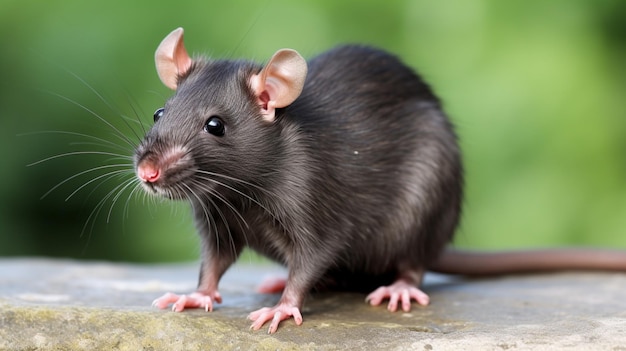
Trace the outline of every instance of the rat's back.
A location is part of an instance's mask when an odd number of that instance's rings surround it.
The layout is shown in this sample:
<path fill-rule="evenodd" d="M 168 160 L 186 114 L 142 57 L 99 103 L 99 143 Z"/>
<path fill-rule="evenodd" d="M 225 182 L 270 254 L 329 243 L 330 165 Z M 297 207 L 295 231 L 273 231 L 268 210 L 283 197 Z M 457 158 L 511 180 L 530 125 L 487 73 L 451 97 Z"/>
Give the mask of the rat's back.
<path fill-rule="evenodd" d="M 307 137 L 311 156 L 315 161 L 318 170 L 316 208 L 330 208 L 319 221 L 345 226 L 342 240 L 350 242 L 341 260 L 351 273 L 362 271 L 367 273 L 382 274 L 396 269 L 399 261 L 411 261 L 422 267 L 433 260 L 452 236 L 458 222 L 462 195 L 462 169 L 459 151 L 452 125 L 442 111 L 438 100 L 429 87 L 417 74 L 394 56 L 378 49 L 361 46 L 340 46 L 309 61 L 309 72 L 301 95 L 285 112 L 285 118 L 292 120 Z"/>

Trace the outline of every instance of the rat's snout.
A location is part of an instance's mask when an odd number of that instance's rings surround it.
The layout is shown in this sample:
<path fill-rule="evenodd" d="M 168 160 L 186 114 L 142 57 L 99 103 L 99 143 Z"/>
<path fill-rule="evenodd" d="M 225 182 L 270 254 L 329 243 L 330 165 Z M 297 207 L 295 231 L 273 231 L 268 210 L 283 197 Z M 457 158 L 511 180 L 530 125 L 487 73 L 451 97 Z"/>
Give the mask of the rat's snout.
<path fill-rule="evenodd" d="M 157 188 L 164 190 L 170 188 L 177 183 L 182 181 L 188 174 L 190 166 L 190 157 L 186 149 L 182 147 L 165 147 L 152 145 L 147 149 L 142 149 L 137 156 L 139 160 L 136 166 L 136 175 L 139 180 L 151 190 L 158 190 Z"/>
<path fill-rule="evenodd" d="M 147 160 L 143 160 L 137 167 L 137 175 L 142 182 L 152 183 L 156 182 L 160 178 L 161 172 L 158 166 Z"/>

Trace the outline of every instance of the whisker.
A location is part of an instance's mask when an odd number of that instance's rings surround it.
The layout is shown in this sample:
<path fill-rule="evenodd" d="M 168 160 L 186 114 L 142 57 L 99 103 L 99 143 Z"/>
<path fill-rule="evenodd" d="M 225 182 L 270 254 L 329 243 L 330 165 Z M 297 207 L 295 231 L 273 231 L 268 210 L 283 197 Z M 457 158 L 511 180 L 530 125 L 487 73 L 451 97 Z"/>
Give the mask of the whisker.
<path fill-rule="evenodd" d="M 87 196 L 87 198 L 91 197 L 99 188 L 110 180 L 115 179 L 113 178 L 119 177 L 125 173 L 127 173 L 130 177 L 129 179 L 124 182 L 130 181 L 134 181 L 132 180 L 137 178 L 134 177 L 134 172 L 129 169 L 123 169 L 116 172 L 119 172 L 115 174 L 112 174 L 108 177 L 103 180 L 95 186 L 93 188 L 89 193 Z"/>
<path fill-rule="evenodd" d="M 113 134 L 113 137 L 119 139 L 123 142 L 127 141 L 126 140 L 126 137 L 120 136 L 116 134 Z M 133 151 L 135 147 L 136 148 L 137 145 L 134 145 L 133 147 Z"/>
<path fill-rule="evenodd" d="M 140 189 L 141 189 L 141 185 L 139 181 L 134 181 L 135 185 L 134 189 L 130 192 L 128 197 L 127 198 L 122 212 L 123 214 L 122 216 L 127 219 L 130 218 L 130 201 L 135 193 Z M 146 194 L 147 196 L 147 192 L 143 192 Z"/>
<path fill-rule="evenodd" d="M 200 179 L 204 179 L 224 187 L 233 191 L 244 197 L 260 207 L 267 213 L 280 223 L 281 223 L 279 218 L 270 211 L 267 207 L 262 204 L 257 200 L 237 189 L 229 185 L 214 179 L 207 177 L 199 177 Z M 200 171 L 196 171 L 199 173 L 206 173 L 208 172 Z"/>
<path fill-rule="evenodd" d="M 64 184 L 71 180 L 81 176 L 88 173 L 104 169 L 124 166 L 128 166 L 125 164 L 116 164 L 112 165 L 106 165 L 97 167 L 80 172 L 71 176 L 60 182 L 54 186 L 39 198 L 43 199 L 47 196 L 52 192 Z M 97 179 L 101 178 L 103 176 L 99 176 Z M 84 186 L 82 186 L 77 190 L 79 190 Z M 86 184 L 92 183 L 91 181 Z M 69 196 L 71 197 L 74 193 Z"/>
<path fill-rule="evenodd" d="M 27 165 L 29 167 L 60 159 L 85 156 L 91 159 L 99 157 L 100 164 L 93 168 L 82 170 L 63 179 L 42 195 L 41 200 L 54 192 L 69 186 L 69 194 L 64 201 L 85 196 L 90 200 L 89 208 L 97 201 L 94 207 L 88 209 L 89 213 L 80 233 L 81 237 L 87 234 L 90 238 L 102 220 L 102 215 L 106 212 L 106 222 L 109 223 L 116 215 L 118 210 L 122 210 L 122 217 L 128 219 L 132 200 L 139 196 L 141 184 L 134 174 L 132 150 L 142 141 L 141 131 L 146 134 L 147 129 L 141 118 L 137 102 L 129 105 L 133 111 L 125 115 L 113 100 L 105 99 L 106 94 L 100 92 L 80 76 L 66 68 L 60 67 L 78 81 L 102 102 L 98 108 L 52 91 L 42 90 L 46 93 L 77 107 L 81 115 L 97 127 L 105 130 L 96 136 L 81 132 L 53 130 L 25 133 L 17 136 L 53 134 L 63 141 L 69 140 L 70 151 L 40 159 Z M 155 197 L 150 197 L 149 192 L 143 192 L 144 202 L 155 203 Z M 115 116 L 109 116 L 109 111 L 115 112 Z M 94 196 L 96 192 L 105 195 Z M 130 102 L 130 96 L 126 96 Z"/>
<path fill-rule="evenodd" d="M 232 232 L 231 231 L 229 224 L 225 216 L 219 207 L 211 198 L 212 197 L 207 197 L 207 199 L 211 204 L 213 208 L 217 213 L 221 219 L 222 223 L 226 230 L 226 233 L 229 239 L 232 248 L 234 253 L 236 253 L 236 251 Z M 216 228 L 216 235 L 218 238 L 218 243 L 219 241 L 219 234 L 221 234 L 217 232 L 217 225 Z"/>
<path fill-rule="evenodd" d="M 119 114 L 119 111 L 110 104 L 107 99 L 106 99 L 91 85 L 77 74 L 73 72 L 66 68 L 63 69 L 86 87 L 98 97 L 110 110 Z"/>
<path fill-rule="evenodd" d="M 94 140 L 103 143 L 98 146 L 109 147 L 117 149 L 121 151 L 127 152 L 128 150 L 118 144 L 112 142 L 108 140 L 87 134 L 75 132 L 67 131 L 63 131 L 52 130 L 48 131 L 41 131 L 25 133 L 18 134 L 18 136 L 25 136 L 45 134 L 62 134 L 74 136 L 78 136 Z M 71 143 L 75 145 L 79 143 L 77 143 Z M 97 145 L 99 144 L 95 144 L 93 145 Z"/>
<path fill-rule="evenodd" d="M 141 117 L 143 114 L 138 111 L 136 107 L 137 106 L 139 105 L 135 99 L 133 99 L 131 94 L 127 93 L 126 96 L 128 102 L 130 106 L 133 111 L 135 118 L 130 120 L 139 124 L 139 125 L 143 134 L 143 135 L 147 134 L 147 131 L 143 122 L 142 121 Z M 142 138 L 135 133 L 137 137 L 139 142 L 141 142 Z"/>
<path fill-rule="evenodd" d="M 207 192 L 212 196 L 216 198 L 226 205 L 226 206 L 230 208 L 231 210 L 237 217 L 238 222 L 242 230 L 249 229 L 249 226 L 243 217 L 235 207 L 226 199 L 217 192 L 204 186 L 204 184 L 194 179 L 193 184 L 195 184 L 203 190 Z"/>
<path fill-rule="evenodd" d="M 200 173 L 204 174 L 218 177 L 234 181 L 238 183 L 253 187 L 254 188 L 261 191 L 266 193 L 271 194 L 268 190 L 258 185 L 242 180 L 238 178 L 218 173 L 202 170 L 196 170 L 197 173 Z"/>
<path fill-rule="evenodd" d="M 106 177 L 110 179 L 121 174 L 130 172 L 128 171 L 130 170 L 117 170 L 99 176 L 90 180 L 82 185 L 71 193 L 65 200 L 66 201 L 67 201 L 82 189 L 92 183 L 98 180 Z M 106 179 L 102 181 L 105 182 L 109 179 Z"/>
<path fill-rule="evenodd" d="M 124 182 L 111 190 L 104 196 L 102 198 L 94 208 L 91 212 L 86 221 L 81 232 L 81 236 L 83 236 L 91 220 L 90 234 L 92 232 L 95 225 L 95 220 L 106 202 L 120 187 L 124 186 Z M 128 180 L 131 181 L 133 180 Z"/>
<path fill-rule="evenodd" d="M 72 142 L 67 145 L 69 145 L 74 147 L 78 146 L 79 147 L 83 147 L 87 146 L 92 147 L 107 148 L 111 146 L 104 145 L 100 143 L 98 143 L 94 141 L 83 141 L 77 142 L 79 141 L 75 142 Z M 128 151 L 124 149 L 118 146 L 118 147 L 114 148 L 121 151 Z"/>
<path fill-rule="evenodd" d="M 248 27 L 245 33 L 234 47 L 231 52 L 232 53 L 228 56 L 231 56 L 240 48 L 243 43 L 245 39 L 247 39 L 250 33 L 257 24 L 260 18 L 265 17 L 265 14 L 269 6 L 268 6 L 271 1 L 272 0 L 267 0 L 265 4 L 265 6 L 261 7 L 261 11 L 257 12 L 256 16 L 252 22 Z"/>
<path fill-rule="evenodd" d="M 134 185 L 133 179 L 128 179 L 130 180 L 125 181 L 126 185 L 121 188 L 113 198 L 111 205 L 108 212 L 107 219 L 107 223 L 111 222 L 110 221 L 111 214 L 115 205 L 121 196 L 128 187 Z"/>
<path fill-rule="evenodd" d="M 160 100 L 164 101 L 168 98 L 168 96 L 163 94 L 162 92 L 154 90 L 149 90 L 145 92 L 152 94 L 151 95 L 157 96 Z"/>
<path fill-rule="evenodd" d="M 198 213 L 198 209 L 196 209 L 196 204 L 200 206 L 203 213 L 207 221 L 207 230 L 212 226 L 215 234 L 216 244 L 216 250 L 219 252 L 220 247 L 219 242 L 219 235 L 217 225 L 210 214 L 210 209 L 205 206 L 204 202 L 201 197 L 188 186 L 184 184 L 182 185 L 187 188 L 189 192 L 189 195 L 194 197 L 198 201 L 191 201 L 194 213 Z"/>
<path fill-rule="evenodd" d="M 138 141 L 141 141 L 141 138 L 132 127 L 128 123 L 121 111 L 110 103 L 91 85 L 85 80 L 76 74 L 66 69 L 66 71 L 70 74 L 85 86 L 91 91 L 112 111 L 116 114 L 120 115 L 125 124 L 131 131 L 134 134 Z M 106 124 L 126 139 L 127 143 L 129 141 L 132 147 L 132 142 L 130 142 L 130 138 L 128 138 L 116 128 L 111 124 L 102 118 L 96 116 Z M 134 111 L 134 108 L 131 103 L 131 107 Z M 74 103 L 73 101 L 66 99 L 67 100 Z M 87 108 L 86 111 L 91 112 Z M 145 128 L 144 130 L 143 130 L 145 135 Z M 84 107 L 79 104 L 79 106 Z"/>
<path fill-rule="evenodd" d="M 125 143 L 134 148 L 135 144 L 123 133 L 116 127 L 111 123 L 94 111 L 76 101 L 72 99 L 59 94 L 52 92 L 48 92 L 51 94 L 58 97 L 79 107 L 93 116 L 112 129 L 116 134 L 120 136 Z M 104 103 L 110 106 L 107 102 Z M 100 96 L 97 92 L 96 95 Z M 111 107 L 112 110 L 116 110 L 114 109 Z"/>
<path fill-rule="evenodd" d="M 212 196 L 219 200 L 227 206 L 235 216 L 235 218 L 238 224 L 240 229 L 240 233 L 244 239 L 246 246 L 249 244 L 246 233 L 251 228 L 247 222 L 240 212 L 226 199 L 217 192 L 211 189 L 205 188 L 203 189 Z M 221 211 L 214 201 L 209 198 L 209 200 L 213 205 L 219 213 L 223 220 L 227 226 L 228 234 L 230 238 L 231 247 L 233 250 L 233 254 L 237 257 L 237 252 L 234 240 L 231 233 L 227 223 Z M 202 188 L 204 187 L 203 184 L 195 180 L 194 183 Z"/>
<path fill-rule="evenodd" d="M 136 139 L 138 144 L 139 143 L 141 142 L 142 138 L 137 132 L 133 126 L 131 126 L 130 122 L 139 124 L 141 129 L 143 130 L 143 124 L 138 120 L 134 120 L 136 119 L 123 115 L 120 116 L 124 123 L 129 129 Z M 145 135 L 145 129 L 142 134 Z"/>
<path fill-rule="evenodd" d="M 197 178 L 206 180 L 235 192 L 245 198 L 248 199 L 254 203 L 265 209 L 265 207 L 255 199 L 239 190 L 229 185 L 222 182 L 209 177 L 200 176 Z M 198 173 L 203 173 L 202 171 L 198 171 Z"/>
<path fill-rule="evenodd" d="M 27 164 L 27 168 L 28 167 L 36 165 L 52 160 L 65 157 L 77 155 L 100 155 L 111 156 L 127 160 L 131 160 L 134 159 L 130 156 L 115 153 L 100 151 L 75 151 L 73 152 L 69 152 L 48 157 L 38 161 L 32 162 L 34 163 Z"/>

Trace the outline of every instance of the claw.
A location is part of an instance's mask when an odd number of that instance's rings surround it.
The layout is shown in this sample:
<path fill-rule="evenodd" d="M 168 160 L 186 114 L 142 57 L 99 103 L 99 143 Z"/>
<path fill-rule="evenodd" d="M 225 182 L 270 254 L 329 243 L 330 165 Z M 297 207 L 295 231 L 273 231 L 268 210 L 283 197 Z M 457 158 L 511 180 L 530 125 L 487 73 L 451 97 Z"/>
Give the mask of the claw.
<path fill-rule="evenodd" d="M 386 309 L 392 312 L 397 311 L 399 302 L 404 312 L 409 312 L 411 309 L 411 303 L 413 299 L 420 305 L 424 306 L 429 304 L 429 296 L 413 285 L 403 280 L 398 280 L 391 285 L 380 287 L 366 297 L 366 302 L 373 306 L 380 305 L 384 299 L 390 299 Z"/>
<path fill-rule="evenodd" d="M 249 329 L 258 330 L 267 322 L 271 320 L 268 330 L 268 334 L 272 334 L 276 332 L 281 321 L 288 319 L 292 317 L 297 325 L 301 325 L 303 321 L 302 316 L 298 307 L 285 304 L 279 304 L 271 308 L 265 307 L 253 312 L 247 318 L 253 321 L 253 322 Z"/>
<path fill-rule="evenodd" d="M 186 295 L 179 295 L 171 293 L 167 293 L 153 301 L 152 306 L 162 309 L 166 308 L 171 304 L 172 311 L 176 312 L 180 312 L 187 308 L 202 308 L 209 312 L 213 310 L 213 302 L 221 303 L 222 300 L 220 295 L 217 291 L 215 292 L 206 294 L 198 292 Z"/>

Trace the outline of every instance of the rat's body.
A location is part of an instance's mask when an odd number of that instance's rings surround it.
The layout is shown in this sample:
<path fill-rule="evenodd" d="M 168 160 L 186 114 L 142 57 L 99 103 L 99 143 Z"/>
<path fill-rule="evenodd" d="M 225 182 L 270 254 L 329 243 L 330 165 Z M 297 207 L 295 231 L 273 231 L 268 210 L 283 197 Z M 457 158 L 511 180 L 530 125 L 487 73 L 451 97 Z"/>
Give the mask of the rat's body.
<path fill-rule="evenodd" d="M 274 132 L 265 143 L 273 149 L 256 158 L 267 167 L 261 172 L 249 172 L 248 182 L 263 183 L 263 192 L 256 191 L 254 196 L 267 210 L 253 204 L 241 212 L 251 228 L 241 235 L 241 244 L 246 239 L 251 248 L 293 268 L 292 255 L 297 255 L 308 277 L 307 288 L 316 283 L 340 283 L 347 289 L 382 276 L 394 279 L 406 268 L 421 269 L 433 260 L 452 236 L 459 217 L 462 188 L 462 176 L 459 151 L 450 125 L 441 111 L 437 100 L 421 80 L 392 56 L 370 48 L 352 46 L 337 48 L 309 61 L 307 79 L 301 94 L 292 104 L 276 113 L 276 120 L 270 127 Z M 229 226 L 236 231 L 242 229 L 233 222 Z M 351 277 L 359 277 L 353 281 L 346 281 Z M 247 165 L 248 160 L 238 160 Z"/>
<path fill-rule="evenodd" d="M 248 62 L 191 60 L 184 49 L 181 28 L 165 39 L 157 51 L 157 68 L 162 81 L 177 92 L 155 116 L 158 120 L 136 153 L 137 173 L 147 189 L 168 197 L 190 200 L 203 245 L 203 257 L 198 292 L 188 295 L 168 294 L 154 302 L 161 308 L 173 302 L 175 311 L 190 307 L 212 308 L 214 301 L 222 301 L 216 287 L 221 276 L 247 246 L 287 266 L 289 274 L 282 297 L 277 306 L 251 313 L 255 330 L 271 319 L 270 332 L 275 331 L 280 321 L 293 316 L 298 324 L 303 320 L 299 310 L 308 291 L 320 287 L 360 290 L 390 285 L 377 290 L 368 297 L 373 305 L 389 297 L 389 309 L 395 310 L 399 301 L 405 311 L 409 309 L 411 299 L 426 305 L 429 298 L 418 289 L 424 271 L 432 265 L 453 235 L 460 216 L 463 182 L 461 159 L 455 135 L 437 99 L 426 84 L 411 70 L 394 57 L 379 50 L 355 46 L 340 47 L 311 60 L 307 65 L 297 53 L 284 50 L 277 52 L 265 67 Z"/>

